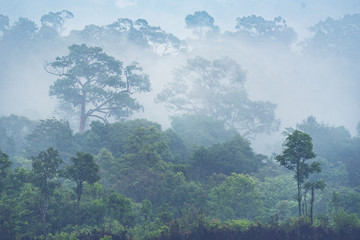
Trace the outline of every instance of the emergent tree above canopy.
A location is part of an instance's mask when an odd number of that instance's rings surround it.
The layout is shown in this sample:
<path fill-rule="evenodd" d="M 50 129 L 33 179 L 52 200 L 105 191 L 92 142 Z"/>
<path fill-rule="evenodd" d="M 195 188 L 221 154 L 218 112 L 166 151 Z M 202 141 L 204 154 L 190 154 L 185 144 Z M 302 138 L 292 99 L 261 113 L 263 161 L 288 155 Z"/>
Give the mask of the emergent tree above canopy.
<path fill-rule="evenodd" d="M 224 121 L 227 126 L 235 129 L 245 137 L 253 137 L 259 133 L 269 133 L 278 129 L 279 121 L 275 117 L 275 112 L 276 105 L 269 102 L 257 101 L 253 101 L 249 99 L 244 87 L 245 75 L 240 65 L 234 60 L 227 58 L 218 59 L 210 61 L 201 57 L 197 57 L 192 59 L 188 59 L 185 66 L 176 69 L 174 78 L 157 97 L 157 101 L 161 102 L 165 102 L 167 107 L 182 113 L 193 113 L 206 115 L 216 119 Z"/>
<path fill-rule="evenodd" d="M 308 134 L 295 130 L 294 132 L 287 134 L 286 140 L 284 144 L 285 148 L 281 154 L 276 156 L 275 160 L 280 163 L 280 165 L 285 167 L 291 171 L 295 173 L 294 178 L 297 182 L 297 188 L 298 192 L 297 197 L 298 202 L 299 218 L 301 215 L 301 208 L 302 186 L 307 178 L 308 179 L 310 174 L 315 173 L 320 173 L 321 171 L 320 163 L 315 161 L 308 163 L 306 163 L 317 156 L 313 151 L 312 138 Z"/>
<path fill-rule="evenodd" d="M 92 117 L 99 119 L 106 123 L 110 118 L 121 119 L 130 116 L 135 111 L 140 109 L 141 105 L 131 95 L 135 93 L 147 92 L 151 90 L 148 75 L 142 73 L 142 69 L 137 62 L 123 68 L 123 63 L 104 53 L 100 47 L 88 47 L 83 44 L 81 45 L 73 45 L 69 47 L 70 52 L 67 56 L 57 57 L 55 61 L 45 66 L 45 70 L 49 73 L 59 77 L 50 88 L 50 96 L 55 96 L 60 99 L 63 103 L 72 103 L 74 112 L 80 109 L 80 123 L 79 132 L 83 134 L 87 119 Z"/>

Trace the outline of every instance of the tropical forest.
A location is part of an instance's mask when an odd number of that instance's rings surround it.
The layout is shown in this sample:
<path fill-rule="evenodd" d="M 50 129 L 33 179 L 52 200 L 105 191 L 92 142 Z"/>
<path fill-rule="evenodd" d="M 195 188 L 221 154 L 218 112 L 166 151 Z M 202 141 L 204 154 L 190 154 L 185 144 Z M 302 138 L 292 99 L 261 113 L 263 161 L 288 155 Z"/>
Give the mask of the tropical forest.
<path fill-rule="evenodd" d="M 266 1 L 177 1 L 85 0 L 60 2 L 23 0 L 0 2 L 0 240 L 266 240 L 360 240 L 360 5 L 355 1 L 274 1 L 275 7 L 268 11 Z M 285 7 L 293 7 L 286 16 Z M 92 12 L 87 19 L 83 14 Z"/>

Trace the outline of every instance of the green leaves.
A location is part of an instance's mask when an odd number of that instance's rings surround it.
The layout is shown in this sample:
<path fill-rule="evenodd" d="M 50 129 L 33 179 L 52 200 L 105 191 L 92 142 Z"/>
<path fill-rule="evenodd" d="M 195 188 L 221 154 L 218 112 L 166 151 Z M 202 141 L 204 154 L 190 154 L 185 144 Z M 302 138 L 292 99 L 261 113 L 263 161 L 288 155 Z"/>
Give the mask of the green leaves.
<path fill-rule="evenodd" d="M 65 170 L 64 175 L 68 178 L 74 181 L 79 185 L 86 181 L 90 184 L 92 184 L 99 180 L 100 178 L 98 175 L 99 167 L 95 162 L 92 155 L 91 155 L 87 153 L 78 152 L 75 157 L 72 157 L 71 160 L 73 163 L 73 165 L 67 166 Z"/>
<path fill-rule="evenodd" d="M 310 174 L 315 173 L 320 173 L 321 170 L 319 162 L 306 163 L 305 161 L 315 158 L 316 155 L 313 151 L 312 138 L 307 134 L 296 130 L 288 134 L 284 146 L 286 147 L 283 152 L 283 153 L 275 157 L 275 160 L 279 162 L 281 165 L 294 172 L 294 177 L 297 182 L 298 195 L 297 198 L 298 202 L 299 218 L 301 215 L 302 185 L 307 178 L 308 180 Z"/>
<path fill-rule="evenodd" d="M 194 148 L 191 159 L 191 164 L 190 171 L 195 179 L 203 180 L 212 175 L 213 173 L 230 175 L 232 173 L 243 173 L 245 174 L 257 171 L 261 164 L 261 157 L 255 154 L 250 146 L 249 142 L 247 141 L 239 135 L 235 135 L 232 139 L 220 144 L 215 144 L 208 148 L 200 146 Z"/>
<path fill-rule="evenodd" d="M 314 164 L 310 167 L 308 164 L 304 163 L 306 160 L 314 158 L 316 156 L 313 151 L 313 146 L 311 141 L 311 137 L 307 134 L 296 130 L 293 133 L 288 135 L 284 144 L 286 148 L 281 155 L 276 156 L 276 160 L 283 166 L 284 166 L 290 170 L 298 172 L 300 174 L 296 177 L 301 180 L 304 176 L 308 176 L 309 173 L 317 171 L 319 166 L 316 164 Z"/>
<path fill-rule="evenodd" d="M 32 163 L 32 170 L 35 174 L 37 176 L 46 181 L 50 180 L 56 177 L 56 176 L 59 172 L 59 167 L 62 162 L 63 164 L 63 159 L 60 159 L 58 151 L 52 147 L 51 147 L 46 150 L 47 151 L 42 151 L 35 157 L 31 157 Z M 47 186 L 42 186 L 45 187 Z"/>
<path fill-rule="evenodd" d="M 259 193 L 256 187 L 256 183 L 254 179 L 247 175 L 233 173 L 232 175 L 226 178 L 224 182 L 219 185 L 218 187 L 214 187 L 209 194 L 208 210 L 213 217 L 223 219 L 231 219 L 248 218 L 254 215 L 255 213 L 260 207 L 262 203 L 261 202 Z"/>
<path fill-rule="evenodd" d="M 33 129 L 31 133 L 26 136 L 27 143 L 26 144 L 27 152 L 32 155 L 47 148 L 52 147 L 60 151 L 60 154 L 62 157 L 69 156 L 73 149 L 73 134 L 69 122 L 62 120 L 58 120 L 54 118 L 52 119 L 40 120 L 40 123 Z"/>
<path fill-rule="evenodd" d="M 9 159 L 9 156 L 6 154 L 0 151 L 0 175 L 1 173 L 0 177 L 2 177 L 2 174 L 3 176 L 6 170 L 7 169 L 11 167 L 12 163 Z"/>

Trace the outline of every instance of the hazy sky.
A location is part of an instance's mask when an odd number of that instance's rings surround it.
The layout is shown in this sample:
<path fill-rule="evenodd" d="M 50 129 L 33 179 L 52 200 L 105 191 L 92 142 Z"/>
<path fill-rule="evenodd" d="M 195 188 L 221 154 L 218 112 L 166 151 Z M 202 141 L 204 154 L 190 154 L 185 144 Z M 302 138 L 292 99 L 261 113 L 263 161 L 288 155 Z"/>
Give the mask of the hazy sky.
<path fill-rule="evenodd" d="M 191 14 L 198 10 L 205 10 L 215 18 L 215 23 L 223 30 L 234 30 L 235 22 L 236 17 L 248 16 L 253 14 L 262 16 L 266 19 L 272 19 L 277 16 L 281 16 L 286 19 L 289 25 L 295 28 L 301 37 L 306 35 L 306 28 L 329 17 L 338 18 L 346 14 L 358 13 L 360 10 L 360 1 L 356 0 L 197 0 L 199 1 L 190 0 L 77 0 L 0 0 L 0 13 L 9 16 L 11 21 L 15 21 L 18 17 L 26 17 L 34 21 L 38 22 L 41 16 L 49 12 L 54 12 L 65 9 L 74 13 L 75 17 L 68 24 L 68 29 L 81 28 L 85 25 L 91 24 L 102 25 L 108 24 L 119 18 L 127 17 L 132 19 L 143 18 L 149 21 L 150 25 L 157 25 L 168 31 L 176 34 L 181 37 L 186 35 L 186 31 L 184 27 L 184 19 L 187 14 Z"/>

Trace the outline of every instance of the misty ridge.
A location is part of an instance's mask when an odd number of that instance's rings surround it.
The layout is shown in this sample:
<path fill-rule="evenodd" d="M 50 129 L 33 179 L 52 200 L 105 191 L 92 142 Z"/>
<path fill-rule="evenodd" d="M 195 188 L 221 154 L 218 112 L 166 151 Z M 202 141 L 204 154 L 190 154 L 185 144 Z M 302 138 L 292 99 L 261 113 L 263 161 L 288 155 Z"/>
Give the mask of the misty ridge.
<path fill-rule="evenodd" d="M 80 30 L 72 30 L 67 36 L 63 35 L 64 23 L 75 17 L 71 12 L 65 10 L 43 15 L 38 26 L 31 19 L 19 18 L 10 25 L 8 16 L 1 15 L 1 100 L 8 104 L 2 104 L 0 111 L 3 115 L 15 114 L 24 115 L 34 119 L 55 116 L 58 110 L 56 99 L 48 97 L 49 87 L 56 78 L 44 72 L 43 66 L 56 58 L 68 54 L 68 46 L 75 44 L 85 44 L 92 47 L 101 47 L 105 53 L 127 64 L 136 61 L 143 67 L 143 72 L 150 76 L 151 92 L 136 97 L 144 107 L 144 111 L 133 116 L 153 120 L 169 127 L 168 116 L 174 114 L 167 111 L 162 104 L 156 104 L 154 100 L 168 82 L 175 78 L 174 71 L 185 65 L 187 60 L 199 57 L 210 61 L 226 58 L 232 59 L 241 66 L 244 76 L 243 88 L 251 101 L 267 101 L 276 105 L 274 109 L 275 118 L 281 120 L 281 129 L 294 125 L 312 115 L 321 121 L 335 125 L 345 125 L 354 135 L 359 115 L 359 104 L 357 92 L 359 88 L 357 62 L 359 51 L 357 46 L 359 15 L 347 15 L 338 19 L 329 18 L 309 28 L 312 37 L 305 39 L 297 39 L 296 31 L 286 24 L 286 20 L 280 17 L 265 19 L 259 15 L 237 17 L 233 32 L 222 32 L 213 17 L 204 11 L 198 11 L 185 17 L 185 26 L 192 34 L 192 38 L 180 39 L 171 33 L 167 33 L 158 26 L 153 26 L 144 19 L 119 19 L 104 26 L 89 25 Z"/>

